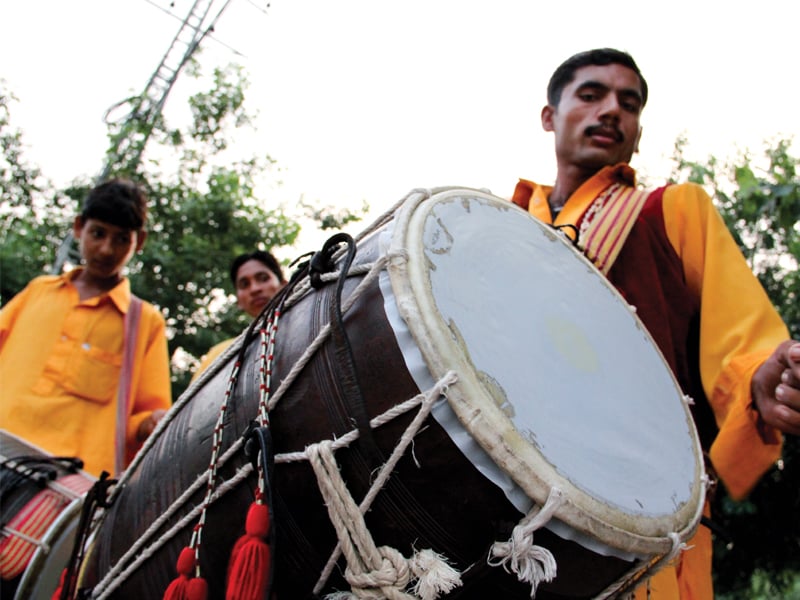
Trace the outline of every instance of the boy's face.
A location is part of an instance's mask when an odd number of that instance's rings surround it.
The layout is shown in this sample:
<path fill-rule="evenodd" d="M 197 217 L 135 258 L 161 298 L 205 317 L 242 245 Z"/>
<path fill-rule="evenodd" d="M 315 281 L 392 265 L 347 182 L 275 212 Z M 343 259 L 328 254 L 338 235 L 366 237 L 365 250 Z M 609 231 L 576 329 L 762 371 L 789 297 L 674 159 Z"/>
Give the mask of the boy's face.
<path fill-rule="evenodd" d="M 128 262 L 136 251 L 140 250 L 144 243 L 146 232 L 127 229 L 102 221 L 90 218 L 85 220 L 78 216 L 73 223 L 73 234 L 79 241 L 80 250 L 85 263 L 87 274 L 98 279 L 107 279 L 119 277 L 123 268 Z"/>

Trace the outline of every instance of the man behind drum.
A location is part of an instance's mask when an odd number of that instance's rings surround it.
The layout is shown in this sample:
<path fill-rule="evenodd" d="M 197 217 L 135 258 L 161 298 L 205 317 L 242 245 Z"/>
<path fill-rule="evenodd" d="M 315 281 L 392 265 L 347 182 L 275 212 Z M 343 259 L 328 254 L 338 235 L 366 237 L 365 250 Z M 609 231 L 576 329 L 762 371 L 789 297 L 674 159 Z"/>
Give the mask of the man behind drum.
<path fill-rule="evenodd" d="M 635 307 L 685 391 L 695 402 L 692 411 L 710 466 L 734 498 L 743 498 L 779 457 L 781 433 L 800 434 L 800 343 L 789 341 L 788 332 L 703 189 L 695 184 L 672 185 L 645 193 L 635 193 L 635 172 L 628 165 L 641 137 L 640 115 L 647 99 L 647 85 L 631 55 L 612 49 L 595 49 L 570 57 L 553 73 L 547 89 L 547 104 L 541 111 L 542 127 L 554 134 L 558 176 L 552 188 L 521 179 L 514 190 L 513 202 L 543 221 L 566 228 L 627 301 Z M 708 529 L 701 526 L 676 564 L 656 574 L 635 597 L 696 599 L 713 599 L 711 572 L 712 539 Z"/>
<path fill-rule="evenodd" d="M 256 250 L 249 253 L 241 254 L 234 259 L 230 267 L 230 276 L 237 298 L 237 306 L 253 319 L 259 316 L 262 310 L 281 289 L 287 284 L 279 262 L 271 253 L 261 250 Z M 231 345 L 235 338 L 230 338 L 212 346 L 206 354 L 202 357 L 199 365 L 192 377 L 192 381 L 196 380 L 200 375 L 219 356 Z"/>
<path fill-rule="evenodd" d="M 129 281 L 121 272 L 135 253 L 141 249 L 146 239 L 146 196 L 134 183 L 122 180 L 113 180 L 100 184 L 89 192 L 80 215 L 74 219 L 73 232 L 79 243 L 83 265 L 63 275 L 36 277 L 0 311 L 0 427 L 57 456 L 74 456 L 83 460 L 85 470 L 98 477 L 103 470 L 112 474 L 133 455 L 171 403 L 170 379 L 164 319 L 156 308 L 143 301 L 132 350 L 128 410 L 118 416 L 118 392 L 125 347 L 124 322 L 133 304 Z M 124 440 L 114 437 L 119 418 L 123 419 Z"/>

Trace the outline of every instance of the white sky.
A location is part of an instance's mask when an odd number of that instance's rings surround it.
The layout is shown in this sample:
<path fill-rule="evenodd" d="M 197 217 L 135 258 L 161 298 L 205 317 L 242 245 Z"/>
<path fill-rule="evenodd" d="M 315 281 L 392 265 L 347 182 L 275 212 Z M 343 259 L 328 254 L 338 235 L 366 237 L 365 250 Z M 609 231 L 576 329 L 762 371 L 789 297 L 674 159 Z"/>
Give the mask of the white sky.
<path fill-rule="evenodd" d="M 756 3 L 705 0 L 620 3 L 579 0 L 543 3 L 526 0 L 403 0 L 270 0 L 231 0 L 200 60 L 206 72 L 232 61 L 243 65 L 251 82 L 246 106 L 260 114 L 256 142 L 248 141 L 243 154 L 268 153 L 279 163 L 283 185 L 274 192 L 276 203 L 292 204 L 300 197 L 327 205 L 359 205 L 367 199 L 375 214 L 387 209 L 413 188 L 453 185 L 487 188 L 499 196 L 509 197 L 518 176 L 551 182 L 555 175 L 551 136 L 540 129 L 539 115 L 549 74 L 566 56 L 592 47 L 611 46 L 632 52 L 648 81 L 651 95 L 643 116 L 644 136 L 634 166 L 656 182 L 669 175 L 666 162 L 678 134 L 687 133 L 690 158 L 731 157 L 742 147 L 760 154 L 763 140 L 779 135 L 800 138 L 797 99 L 797 29 L 800 7 L 798 0 L 762 0 Z M 191 0 L 3 0 L 0 4 L 0 75 L 20 101 L 12 107 L 12 123 L 23 130 L 30 160 L 59 185 L 78 175 L 95 176 L 101 169 L 106 144 L 103 112 L 124 97 L 141 92 L 181 24 L 158 7 L 186 15 Z M 183 104 L 180 84 L 167 102 L 166 116 Z"/>

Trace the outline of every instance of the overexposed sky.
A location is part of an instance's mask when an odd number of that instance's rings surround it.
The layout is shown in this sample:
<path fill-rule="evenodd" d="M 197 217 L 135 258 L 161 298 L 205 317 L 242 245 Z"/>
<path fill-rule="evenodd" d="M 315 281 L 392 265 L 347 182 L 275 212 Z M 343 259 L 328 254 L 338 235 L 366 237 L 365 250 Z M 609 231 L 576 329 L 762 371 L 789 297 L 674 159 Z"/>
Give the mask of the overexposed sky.
<path fill-rule="evenodd" d="M 273 192 L 276 202 L 292 204 L 302 195 L 308 203 L 359 206 L 365 199 L 377 213 L 388 208 L 413 188 L 455 185 L 485 188 L 507 198 L 519 176 L 550 182 L 555 175 L 551 136 L 540 129 L 539 116 L 550 72 L 567 56 L 592 47 L 611 46 L 631 52 L 648 80 L 651 95 L 643 116 L 644 134 L 634 165 L 656 183 L 669 174 L 666 160 L 679 133 L 688 135 L 690 158 L 734 156 L 738 147 L 760 152 L 765 138 L 798 135 L 796 26 L 800 18 L 800 4 L 795 0 L 768 0 L 745 4 L 711 0 L 676 0 L 672 2 L 607 3 L 582 0 L 542 3 L 525 0 L 404 0 L 270 0 L 230 0 L 199 60 L 206 72 L 232 61 L 243 65 L 251 82 L 246 105 L 259 115 L 257 136 L 240 140 L 243 154 L 268 153 L 279 163 L 283 185 Z M 12 107 L 12 124 L 22 128 L 30 159 L 58 184 L 67 184 L 74 176 L 99 174 L 106 145 L 104 111 L 126 96 L 141 92 L 181 24 L 165 10 L 184 17 L 193 3 L 187 0 L 5 0 L 0 5 L 0 75 L 20 101 Z M 181 107 L 188 92 L 179 84 L 167 102 L 166 117 Z M 214 15 L 225 3 L 211 5 Z"/>

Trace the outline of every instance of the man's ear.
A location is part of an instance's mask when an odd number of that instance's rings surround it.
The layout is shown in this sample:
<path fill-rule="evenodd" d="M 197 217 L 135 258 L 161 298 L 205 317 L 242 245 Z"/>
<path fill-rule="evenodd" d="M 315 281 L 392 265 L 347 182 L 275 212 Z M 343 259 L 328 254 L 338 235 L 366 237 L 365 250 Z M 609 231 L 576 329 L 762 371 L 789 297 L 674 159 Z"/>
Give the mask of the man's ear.
<path fill-rule="evenodd" d="M 73 223 L 73 236 L 76 240 L 80 238 L 82 229 L 84 224 L 83 218 L 80 216 L 75 216 Z"/>
<path fill-rule="evenodd" d="M 543 107 L 541 111 L 541 121 L 544 131 L 550 132 L 554 131 L 553 119 L 555 114 L 555 107 L 548 104 Z"/>
<path fill-rule="evenodd" d="M 639 130 L 634 147 L 634 153 L 638 153 L 639 151 L 639 147 L 640 141 L 642 136 L 643 128 L 640 126 Z"/>
<path fill-rule="evenodd" d="M 141 251 L 145 243 L 147 236 L 147 230 L 138 230 L 137 233 L 137 241 L 136 252 Z"/>

